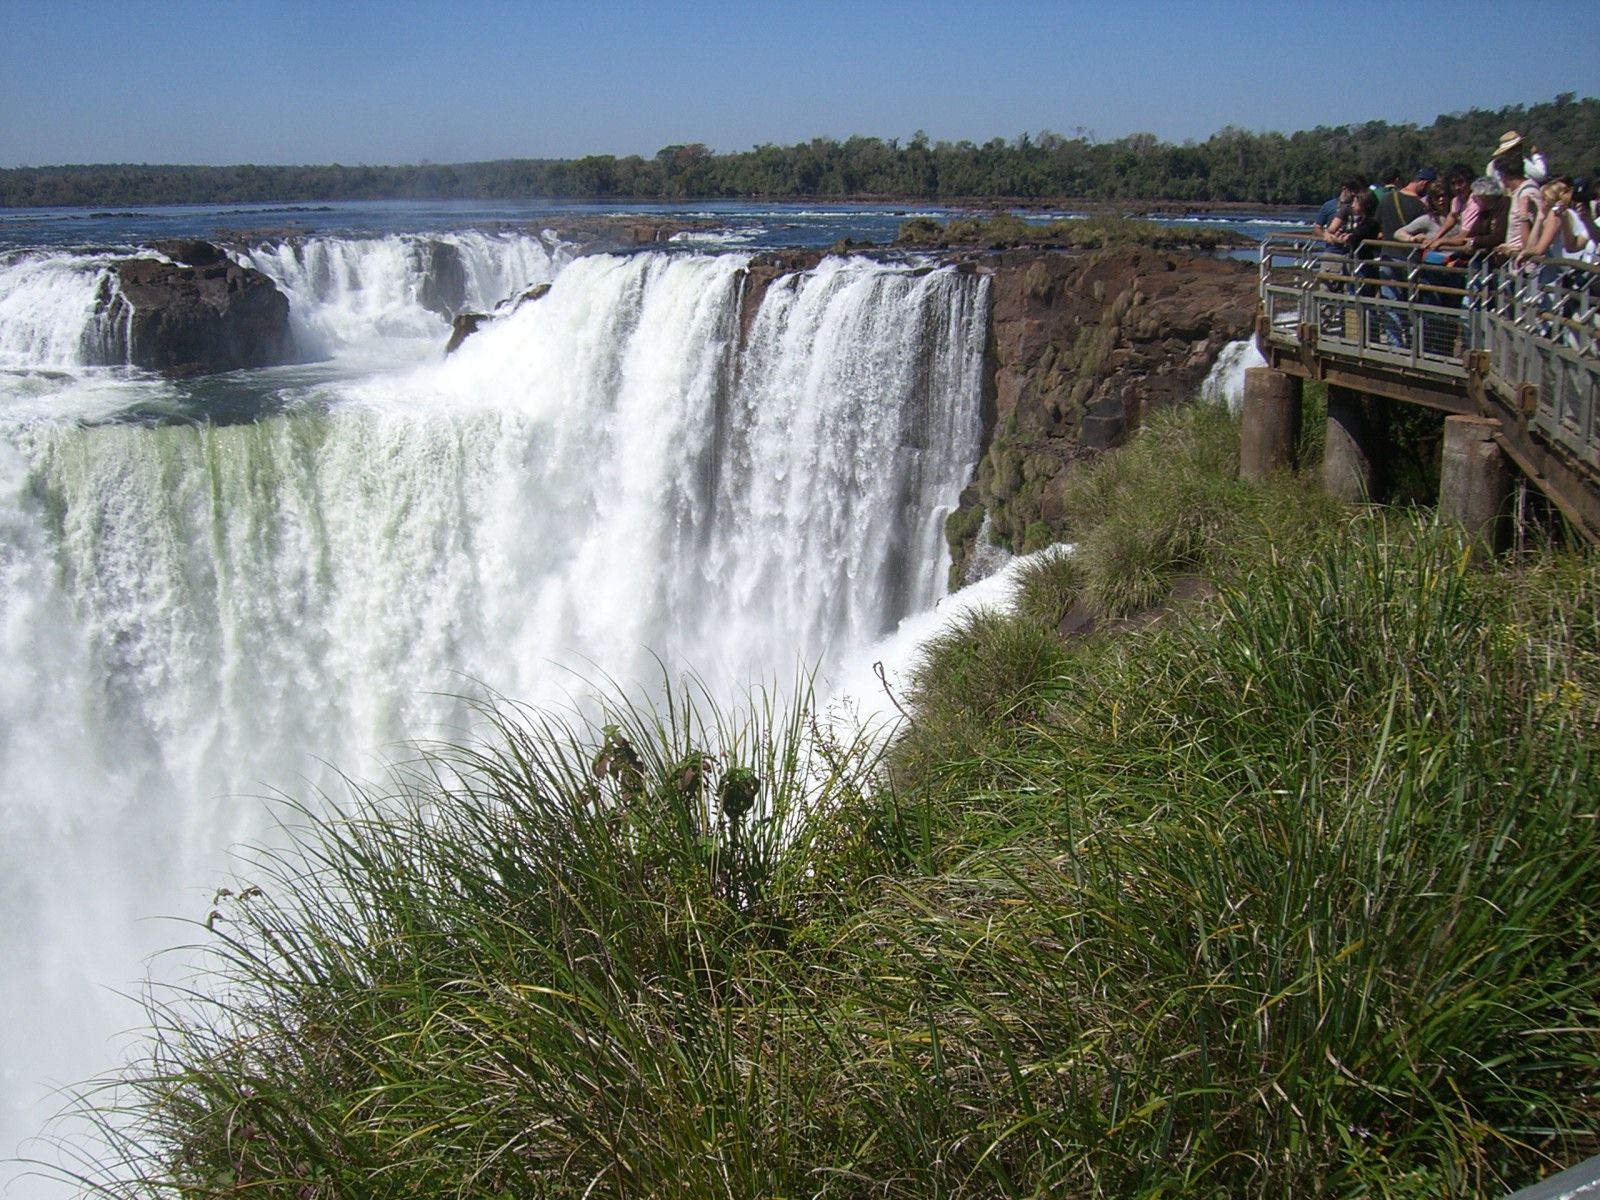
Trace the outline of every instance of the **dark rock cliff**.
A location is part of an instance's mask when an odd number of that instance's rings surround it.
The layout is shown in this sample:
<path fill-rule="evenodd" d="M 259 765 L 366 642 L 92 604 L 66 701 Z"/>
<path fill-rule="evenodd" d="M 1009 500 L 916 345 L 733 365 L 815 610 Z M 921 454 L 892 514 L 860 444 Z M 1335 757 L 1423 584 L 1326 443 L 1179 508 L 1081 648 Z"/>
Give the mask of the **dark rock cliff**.
<path fill-rule="evenodd" d="M 110 324 L 126 329 L 126 360 L 133 365 L 174 375 L 189 375 L 274 365 L 289 361 L 292 351 L 288 301 L 268 276 L 233 262 L 220 248 L 206 241 L 187 240 L 155 243 L 152 248 L 168 256 L 170 262 L 146 258 L 125 259 L 115 263 L 116 286 L 104 286 L 98 301 Z"/>
<path fill-rule="evenodd" d="M 981 268 L 992 272 L 986 448 L 975 479 L 946 527 L 953 557 L 953 581 L 963 580 L 984 515 L 989 515 L 994 538 L 1014 551 L 1032 550 L 1054 539 L 1067 522 L 1060 503 L 1066 473 L 1075 464 L 1121 444 L 1149 411 L 1191 400 L 1223 346 L 1249 334 L 1255 308 L 1255 271 L 1244 262 L 1129 247 L 1113 247 L 1091 252 L 1008 250 L 984 259 Z"/>
<path fill-rule="evenodd" d="M 740 298 L 740 346 L 747 342 L 753 322 L 771 285 L 781 277 L 813 269 L 825 255 L 821 250 L 790 250 L 768 252 L 754 257 L 746 267 Z"/>

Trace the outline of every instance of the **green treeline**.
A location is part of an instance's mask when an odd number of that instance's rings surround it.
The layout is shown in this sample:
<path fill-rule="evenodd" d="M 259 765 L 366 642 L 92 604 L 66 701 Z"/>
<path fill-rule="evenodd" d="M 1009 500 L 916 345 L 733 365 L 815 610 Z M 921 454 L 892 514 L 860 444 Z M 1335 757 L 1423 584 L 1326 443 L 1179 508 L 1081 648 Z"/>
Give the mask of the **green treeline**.
<path fill-rule="evenodd" d="M 860 135 L 716 155 L 700 144 L 666 146 L 653 157 L 596 155 L 573 160 L 519 159 L 449 165 L 367 166 L 173 166 L 128 164 L 0 169 L 0 207 L 128 205 L 402 199 L 461 200 L 569 199 L 812 198 L 883 197 L 935 200 L 990 197 L 1313 204 L 1325 199 L 1341 175 L 1463 162 L 1480 169 L 1503 131 L 1514 127 L 1537 142 L 1557 172 L 1591 174 L 1600 168 L 1600 99 L 1564 93 L 1547 103 L 1443 115 L 1427 126 L 1372 121 L 1287 134 L 1226 127 L 1201 143 L 1170 144 L 1144 132 L 1101 143 L 1086 129 L 1071 137 L 1051 132 L 983 143 L 931 141 L 920 132 L 907 143 Z"/>

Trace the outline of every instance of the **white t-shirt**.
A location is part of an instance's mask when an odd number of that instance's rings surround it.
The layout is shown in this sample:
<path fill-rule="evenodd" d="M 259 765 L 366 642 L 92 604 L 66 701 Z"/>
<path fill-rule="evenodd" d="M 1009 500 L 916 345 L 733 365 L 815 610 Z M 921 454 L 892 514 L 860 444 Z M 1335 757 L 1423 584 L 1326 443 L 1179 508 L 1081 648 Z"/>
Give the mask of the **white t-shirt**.
<path fill-rule="evenodd" d="M 1600 261 L 1600 248 L 1590 236 L 1586 227 L 1576 212 L 1570 208 L 1562 214 L 1563 234 L 1561 241 L 1561 248 L 1558 252 L 1561 256 L 1592 264 Z M 1575 249 L 1566 249 L 1570 245 Z M 1552 252 L 1557 248 L 1552 246 Z"/>

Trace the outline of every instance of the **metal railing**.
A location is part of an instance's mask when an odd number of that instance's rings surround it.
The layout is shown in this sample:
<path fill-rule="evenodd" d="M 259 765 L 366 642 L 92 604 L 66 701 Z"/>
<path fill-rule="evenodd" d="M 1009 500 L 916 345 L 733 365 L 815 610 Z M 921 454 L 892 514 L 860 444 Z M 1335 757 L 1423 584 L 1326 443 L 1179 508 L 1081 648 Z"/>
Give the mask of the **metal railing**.
<path fill-rule="evenodd" d="M 1488 385 L 1526 416 L 1529 428 L 1600 481 L 1600 268 L 1569 259 L 1536 259 L 1517 265 L 1482 254 L 1431 263 L 1415 243 L 1364 242 L 1354 254 L 1336 252 L 1323 243 L 1282 237 L 1264 240 L 1260 253 L 1259 293 L 1266 339 L 1283 349 L 1299 349 L 1463 386 L 1474 371 L 1485 371 Z"/>
<path fill-rule="evenodd" d="M 1587 1200 L 1600 1200 L 1600 1155 L 1586 1160 L 1577 1165 L 1509 1195 L 1505 1200 Z"/>

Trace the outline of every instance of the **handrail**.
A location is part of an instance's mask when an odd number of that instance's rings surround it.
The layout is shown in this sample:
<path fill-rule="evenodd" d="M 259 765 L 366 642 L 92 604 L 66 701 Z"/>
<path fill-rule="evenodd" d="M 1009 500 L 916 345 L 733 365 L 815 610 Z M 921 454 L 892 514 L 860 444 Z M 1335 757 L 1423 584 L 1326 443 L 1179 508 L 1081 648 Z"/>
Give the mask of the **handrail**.
<path fill-rule="evenodd" d="M 1526 417 L 1529 430 L 1583 469 L 1600 491 L 1600 265 L 1547 256 L 1508 260 L 1492 251 L 1449 251 L 1446 261 L 1429 261 L 1420 244 L 1375 240 L 1362 242 L 1353 253 L 1318 240 L 1278 235 L 1261 241 L 1259 271 L 1262 338 L 1270 345 L 1335 361 L 1401 372 L 1464 391 L 1469 379 L 1481 374 L 1506 405 Z"/>
<path fill-rule="evenodd" d="M 1600 1156 L 1595 1156 L 1507 1196 L 1504 1200 L 1586 1200 L 1600 1200 Z"/>

